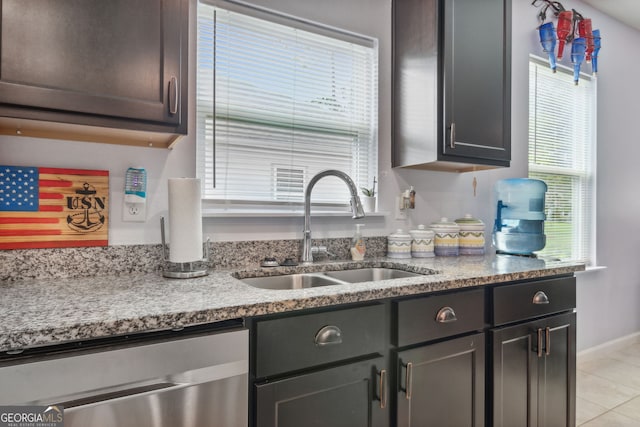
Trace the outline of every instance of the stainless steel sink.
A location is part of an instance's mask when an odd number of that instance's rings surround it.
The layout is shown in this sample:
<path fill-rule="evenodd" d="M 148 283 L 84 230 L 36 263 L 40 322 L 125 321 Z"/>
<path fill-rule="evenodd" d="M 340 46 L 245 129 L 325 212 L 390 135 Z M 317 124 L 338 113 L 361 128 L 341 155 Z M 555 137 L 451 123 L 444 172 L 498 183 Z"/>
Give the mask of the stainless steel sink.
<path fill-rule="evenodd" d="M 392 268 L 375 267 L 357 269 L 295 274 L 261 277 L 254 277 L 239 279 L 249 285 L 257 288 L 277 290 L 294 289 L 299 289 L 331 285 L 343 285 L 353 283 L 394 279 L 418 276 L 423 274 L 409 272 Z"/>
<path fill-rule="evenodd" d="M 327 276 L 351 283 L 386 280 L 393 279 L 411 277 L 420 276 L 421 274 L 406 271 L 397 269 L 387 268 L 364 268 L 360 269 L 333 271 L 329 271 L 325 273 Z"/>
<path fill-rule="evenodd" d="M 259 277 L 240 279 L 244 282 L 254 287 L 266 289 L 299 289 L 338 284 L 344 284 L 345 282 L 328 277 L 321 273 L 306 273 L 302 274 L 297 274 L 263 277 Z"/>

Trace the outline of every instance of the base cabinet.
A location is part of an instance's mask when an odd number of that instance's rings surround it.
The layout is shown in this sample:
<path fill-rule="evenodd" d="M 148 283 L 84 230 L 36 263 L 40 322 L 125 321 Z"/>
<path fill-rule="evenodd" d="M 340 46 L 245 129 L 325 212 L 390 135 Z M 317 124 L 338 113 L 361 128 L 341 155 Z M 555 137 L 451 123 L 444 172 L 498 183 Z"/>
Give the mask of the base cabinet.
<path fill-rule="evenodd" d="M 398 352 L 397 427 L 416 427 L 427 426 L 450 427 L 468 426 L 479 427 L 484 426 L 485 358 L 485 333 L 480 333 L 404 351 Z"/>
<path fill-rule="evenodd" d="M 254 352 L 250 370 L 253 406 L 250 410 L 251 426 L 258 427 L 385 427 L 390 426 L 389 372 L 387 352 L 388 332 L 388 304 L 375 303 L 364 306 L 314 311 L 292 315 L 277 315 L 255 320 L 250 327 Z"/>
<path fill-rule="evenodd" d="M 340 427 L 384 427 L 389 425 L 387 380 L 384 357 L 351 364 L 256 385 L 256 427 L 321 427 L 325 426 Z"/>
<path fill-rule="evenodd" d="M 575 426 L 575 365 L 576 351 L 575 347 L 576 317 L 575 313 L 568 313 L 492 331 L 493 350 L 493 427 L 523 426 L 532 427 L 546 427 Z"/>
<path fill-rule="evenodd" d="M 493 327 L 490 331 L 491 342 L 492 402 L 491 420 L 493 427 L 575 427 L 576 335 L 576 279 L 572 277 L 563 277 L 495 287 L 491 289 L 492 323 Z"/>
<path fill-rule="evenodd" d="M 250 422 L 252 427 L 484 427 L 575 427 L 576 353 L 576 282 L 574 277 L 558 277 L 383 300 L 360 305 L 267 316 L 248 320 L 251 333 L 250 387 Z"/>

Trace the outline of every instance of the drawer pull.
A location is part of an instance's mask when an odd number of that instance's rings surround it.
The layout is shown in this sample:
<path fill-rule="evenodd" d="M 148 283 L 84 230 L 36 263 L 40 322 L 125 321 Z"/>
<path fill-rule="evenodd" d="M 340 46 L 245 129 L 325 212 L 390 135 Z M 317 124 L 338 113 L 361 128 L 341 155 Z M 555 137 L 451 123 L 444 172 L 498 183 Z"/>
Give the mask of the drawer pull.
<path fill-rule="evenodd" d="M 336 345 L 342 343 L 342 337 L 340 328 L 336 326 L 329 325 L 323 327 L 316 333 L 314 341 L 317 346 Z"/>
<path fill-rule="evenodd" d="M 539 292 L 536 292 L 533 298 L 533 304 L 538 304 L 536 305 L 545 304 L 549 304 L 549 299 L 547 295 L 542 291 L 537 291 Z"/>
<path fill-rule="evenodd" d="M 447 306 L 448 307 L 444 307 L 439 310 L 436 316 L 436 321 L 439 323 L 449 323 L 457 321 L 457 318 L 455 313 L 453 309 L 452 308 Z"/>

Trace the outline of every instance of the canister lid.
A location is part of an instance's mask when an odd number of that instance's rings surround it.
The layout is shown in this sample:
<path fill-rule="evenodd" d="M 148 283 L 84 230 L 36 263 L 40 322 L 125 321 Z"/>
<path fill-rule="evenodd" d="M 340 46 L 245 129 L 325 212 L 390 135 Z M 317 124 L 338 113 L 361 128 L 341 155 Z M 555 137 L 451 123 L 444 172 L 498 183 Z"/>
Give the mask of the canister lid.
<path fill-rule="evenodd" d="M 389 239 L 398 240 L 411 240 L 411 235 L 407 233 L 402 229 L 397 229 L 395 233 L 390 234 L 388 237 Z"/>
<path fill-rule="evenodd" d="M 450 222 L 447 217 L 443 217 L 440 221 L 438 221 L 431 223 L 430 228 L 437 232 L 458 232 L 460 229 L 459 225 L 455 222 Z"/>
<path fill-rule="evenodd" d="M 485 224 L 480 220 L 476 218 L 473 218 L 471 214 L 465 214 L 464 218 L 459 218 L 454 221 L 460 226 L 460 230 L 469 231 L 481 231 L 485 229 Z"/>
<path fill-rule="evenodd" d="M 410 230 L 409 232 L 414 239 L 418 238 L 427 239 L 432 238 L 434 234 L 433 230 L 429 229 L 426 228 L 425 225 L 421 224 L 419 225 L 418 225 L 417 229 Z"/>

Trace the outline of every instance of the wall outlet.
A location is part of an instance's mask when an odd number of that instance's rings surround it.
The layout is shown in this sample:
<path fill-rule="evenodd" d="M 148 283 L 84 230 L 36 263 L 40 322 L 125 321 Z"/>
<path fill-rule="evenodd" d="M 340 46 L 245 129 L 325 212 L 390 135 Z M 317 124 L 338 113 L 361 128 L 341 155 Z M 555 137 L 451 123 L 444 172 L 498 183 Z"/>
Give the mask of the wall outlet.
<path fill-rule="evenodd" d="M 401 209 L 401 207 L 403 203 L 403 197 L 396 197 L 395 210 L 395 220 L 406 220 L 407 216 L 406 209 Z"/>
<path fill-rule="evenodd" d="M 122 218 L 124 222 L 146 222 L 146 203 L 132 203 L 124 202 L 123 205 L 123 218 Z"/>

